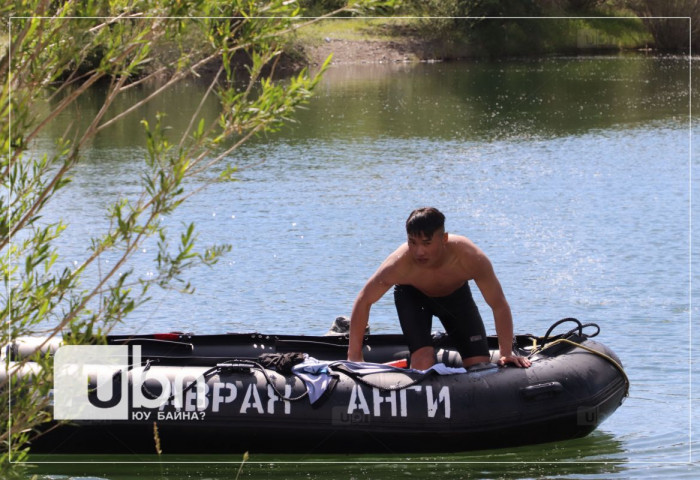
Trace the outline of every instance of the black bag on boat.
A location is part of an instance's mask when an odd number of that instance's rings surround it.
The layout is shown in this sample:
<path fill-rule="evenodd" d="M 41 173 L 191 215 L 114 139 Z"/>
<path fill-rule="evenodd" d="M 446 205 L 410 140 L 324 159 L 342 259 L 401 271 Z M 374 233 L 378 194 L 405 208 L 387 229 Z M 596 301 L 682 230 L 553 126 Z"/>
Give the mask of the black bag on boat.
<path fill-rule="evenodd" d="M 285 375 L 290 375 L 294 366 L 305 361 L 305 354 L 300 352 L 290 352 L 288 353 L 272 353 L 262 354 L 258 359 L 258 361 L 263 367 L 274 370 Z"/>

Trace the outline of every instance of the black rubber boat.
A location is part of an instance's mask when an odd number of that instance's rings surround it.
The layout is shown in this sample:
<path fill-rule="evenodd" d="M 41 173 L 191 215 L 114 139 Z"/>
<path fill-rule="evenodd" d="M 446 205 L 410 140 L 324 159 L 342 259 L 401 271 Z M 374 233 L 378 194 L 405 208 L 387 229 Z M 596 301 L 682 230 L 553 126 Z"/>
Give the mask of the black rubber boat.
<path fill-rule="evenodd" d="M 484 364 L 465 370 L 447 335 L 435 334 L 434 342 L 445 369 L 425 373 L 393 366 L 344 363 L 348 335 L 310 336 L 251 334 L 198 335 L 179 333 L 108 337 L 109 349 L 126 355 L 119 365 L 90 365 L 76 376 L 85 375 L 85 392 L 72 392 L 77 400 L 99 411 L 98 418 L 92 413 L 54 425 L 32 443 L 32 451 L 50 453 L 154 453 L 158 447 L 163 453 L 209 453 L 276 452 L 299 453 L 346 452 L 396 453 L 403 452 L 450 452 L 538 443 L 586 436 L 619 407 L 629 392 L 629 383 L 618 357 L 607 347 L 590 339 L 600 330 L 593 324 L 583 325 L 573 318 L 555 323 L 545 337 L 518 335 L 514 344 L 519 354 L 531 357 L 532 367 L 525 369 Z M 408 354 L 401 335 L 366 335 L 365 362 L 401 364 Z M 7 353 L 14 362 L 31 349 L 18 343 L 8 347 Z M 56 417 L 67 394 L 57 382 L 54 395 Z M 568 321 L 577 323 L 573 331 L 551 336 L 554 327 Z M 55 357 L 57 365 L 65 367 L 62 346 Z M 488 338 L 495 359 L 497 338 Z"/>

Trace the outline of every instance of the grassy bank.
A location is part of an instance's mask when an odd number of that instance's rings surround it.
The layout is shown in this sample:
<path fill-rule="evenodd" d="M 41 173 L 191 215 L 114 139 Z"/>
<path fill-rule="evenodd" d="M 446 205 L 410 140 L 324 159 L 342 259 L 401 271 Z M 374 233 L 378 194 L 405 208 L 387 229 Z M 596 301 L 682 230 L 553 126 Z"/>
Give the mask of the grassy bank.
<path fill-rule="evenodd" d="M 639 49 L 650 45 L 653 40 L 638 17 L 630 16 L 626 18 L 607 17 L 591 18 L 527 18 L 514 20 L 494 19 L 484 19 L 477 21 L 468 19 L 386 18 L 359 19 L 343 18 L 327 20 L 309 26 L 294 34 L 290 40 L 290 49 L 299 52 L 304 52 L 329 42 L 342 42 L 346 46 L 354 43 L 369 42 L 405 45 L 418 60 L 449 60 L 469 58 L 522 56 L 556 54 L 579 54 Z"/>

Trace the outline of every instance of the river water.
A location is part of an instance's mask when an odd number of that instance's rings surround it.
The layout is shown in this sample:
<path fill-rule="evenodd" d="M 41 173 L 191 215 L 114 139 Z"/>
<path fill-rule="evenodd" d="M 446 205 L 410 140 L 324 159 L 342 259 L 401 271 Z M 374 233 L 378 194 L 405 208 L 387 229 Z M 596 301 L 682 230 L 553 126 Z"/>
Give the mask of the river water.
<path fill-rule="evenodd" d="M 323 334 L 337 315 L 348 315 L 355 295 L 387 254 L 404 241 L 403 222 L 410 211 L 418 206 L 435 205 L 446 214 L 448 231 L 468 236 L 490 256 L 512 307 L 516 332 L 542 334 L 557 319 L 570 316 L 601 325 L 600 341 L 612 347 L 621 358 L 631 380 L 631 397 L 588 438 L 535 446 L 444 455 L 350 456 L 271 456 L 252 453 L 239 478 L 286 476 L 357 478 L 694 478 L 699 472 L 689 463 L 698 461 L 698 394 L 690 382 L 697 379 L 697 306 L 690 301 L 698 286 L 698 254 L 691 249 L 691 226 L 699 219 L 690 199 L 698 197 L 698 159 L 690 146 L 699 129 L 690 119 L 690 97 L 697 89 L 688 59 L 639 56 L 605 56 L 462 63 L 341 65 L 330 68 L 311 103 L 283 131 L 256 139 L 233 154 L 230 162 L 241 167 L 237 182 L 214 185 L 190 200 L 167 222 L 173 229 L 190 220 L 197 223 L 200 243 L 231 243 L 234 249 L 216 267 L 193 270 L 188 277 L 196 288 L 195 294 L 159 293 L 117 328 L 119 334 L 177 330 L 210 333 L 247 331 Z M 136 190 L 144 145 L 138 121 L 132 118 L 95 140 L 72 181 L 51 206 L 46 219 L 63 218 L 69 226 L 59 245 L 63 263 L 79 261 L 89 245 L 87 238 L 105 225 L 105 205 Z M 235 478 L 241 454 L 228 457 L 135 457 L 33 456 L 39 478 Z M 182 112 L 198 102 L 203 86 L 189 83 L 159 103 L 176 131 L 188 121 Z M 370 324 L 374 333 L 400 331 L 390 294 L 373 307 Z M 147 244 L 132 264 L 136 274 L 150 275 L 155 250 Z M 486 305 L 474 290 L 490 334 L 495 332 Z M 80 106 L 88 114 L 100 92 Z"/>

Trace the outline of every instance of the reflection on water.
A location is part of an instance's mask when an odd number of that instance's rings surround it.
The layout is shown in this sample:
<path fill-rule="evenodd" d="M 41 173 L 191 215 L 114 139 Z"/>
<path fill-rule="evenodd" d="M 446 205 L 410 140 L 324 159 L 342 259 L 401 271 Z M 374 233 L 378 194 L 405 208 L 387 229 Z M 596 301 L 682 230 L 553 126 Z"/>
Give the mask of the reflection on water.
<path fill-rule="evenodd" d="M 253 453 L 243 468 L 241 478 L 286 478 L 303 476 L 308 479 L 347 478 L 386 479 L 404 478 L 408 475 L 424 478 L 536 478 L 556 476 L 578 478 L 582 475 L 603 478 L 626 472 L 627 468 L 620 456 L 623 452 L 622 444 L 610 435 L 598 432 L 585 438 L 558 443 L 544 444 L 537 448 L 523 447 L 501 450 L 491 450 L 434 456 L 407 455 L 391 456 L 323 455 L 257 455 Z M 239 455 L 223 456 L 138 456 L 127 460 L 136 463 L 120 465 L 121 474 L 102 477 L 103 467 L 78 463 L 86 461 L 119 460 L 117 456 L 105 457 L 66 455 L 62 459 L 74 463 L 70 465 L 42 465 L 35 473 L 39 474 L 39 480 L 47 480 L 54 477 L 41 477 L 43 472 L 80 478 L 85 477 L 108 478 L 112 480 L 131 478 L 136 474 L 175 479 L 204 478 L 234 478 L 240 466 Z M 53 456 L 32 456 L 33 461 L 52 461 Z"/>
<path fill-rule="evenodd" d="M 308 108 L 298 111 L 298 122 L 272 138 L 293 140 L 356 139 L 360 137 L 423 138 L 462 140 L 483 140 L 562 136 L 621 125 L 627 126 L 645 122 L 673 119 L 687 121 L 689 60 L 678 57 L 612 56 L 608 57 L 572 57 L 461 63 L 340 65 L 329 68 Z M 142 147 L 143 130 L 138 121 L 142 118 L 153 120 L 157 112 L 165 112 L 173 132 L 184 132 L 208 85 L 200 80 L 180 84 L 97 137 L 93 145 L 97 149 L 105 149 Z M 85 96 L 74 110 L 63 115 L 52 134 L 62 135 L 68 120 L 86 124 L 99 109 L 105 93 L 96 88 Z M 142 86 L 126 91 L 115 103 L 108 116 L 119 114 L 147 94 L 150 87 Z M 213 119 L 216 114 L 216 101 L 212 96 L 202 109 L 206 118 Z M 260 141 L 266 144 L 271 139 L 267 137 Z"/>
<path fill-rule="evenodd" d="M 581 133 L 594 129 L 686 116 L 688 111 L 688 60 L 677 58 L 660 59 L 636 56 L 628 57 L 615 56 L 591 59 L 584 57 L 491 62 L 402 65 L 394 66 L 344 66 L 333 68 L 326 75 L 327 80 L 309 110 L 300 113 L 298 127 L 286 131 L 294 137 L 329 138 L 354 138 L 358 136 L 404 138 L 420 137 L 461 140 L 546 137 Z"/>

